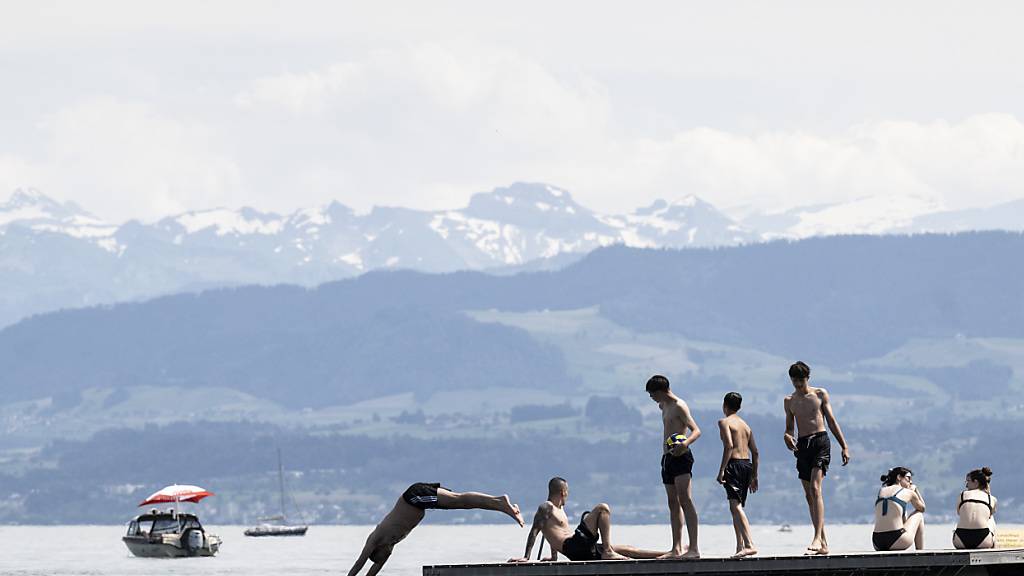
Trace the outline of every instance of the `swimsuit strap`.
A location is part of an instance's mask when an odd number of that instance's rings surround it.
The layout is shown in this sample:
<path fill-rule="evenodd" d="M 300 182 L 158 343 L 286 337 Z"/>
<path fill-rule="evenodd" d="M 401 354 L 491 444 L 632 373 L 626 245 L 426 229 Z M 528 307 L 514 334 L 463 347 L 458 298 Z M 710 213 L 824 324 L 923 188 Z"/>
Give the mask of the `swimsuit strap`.
<path fill-rule="evenodd" d="M 888 512 L 888 502 L 893 501 L 903 509 L 903 517 L 906 518 L 906 507 L 907 503 L 901 499 L 897 498 L 897 495 L 905 489 L 901 487 L 889 497 L 881 497 L 881 489 L 879 489 L 875 504 L 882 503 L 882 515 L 885 516 Z"/>
<path fill-rule="evenodd" d="M 958 512 L 964 503 L 977 503 L 985 505 L 989 508 L 990 516 L 991 518 L 994 514 L 991 502 L 991 498 L 992 498 L 990 493 L 986 493 L 987 497 L 987 501 L 983 501 L 979 499 L 971 498 L 965 499 L 964 495 L 966 491 L 962 491 L 960 497 L 960 501 L 958 504 Z"/>
<path fill-rule="evenodd" d="M 881 496 L 881 489 L 879 489 L 875 504 L 876 506 L 880 501 L 882 504 L 882 514 L 883 516 L 887 515 L 888 507 L 888 499 Z"/>

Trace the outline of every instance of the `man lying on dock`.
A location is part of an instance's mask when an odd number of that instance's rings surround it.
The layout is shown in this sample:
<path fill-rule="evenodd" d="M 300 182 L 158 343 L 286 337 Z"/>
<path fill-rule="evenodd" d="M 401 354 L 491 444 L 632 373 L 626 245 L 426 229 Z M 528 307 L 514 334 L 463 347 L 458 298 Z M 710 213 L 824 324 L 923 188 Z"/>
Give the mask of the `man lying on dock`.
<path fill-rule="evenodd" d="M 528 537 L 524 556 L 520 558 L 512 558 L 508 562 L 529 562 L 537 535 L 542 532 L 551 549 L 551 555 L 543 561 L 556 561 L 560 552 L 572 561 L 645 559 L 650 559 L 660 557 L 664 552 L 644 550 L 627 545 L 613 544 L 611 538 L 611 511 L 609 505 L 602 503 L 584 513 L 575 531 L 571 529 L 564 508 L 569 491 L 567 481 L 559 476 L 550 480 L 548 486 L 548 499 L 538 508 Z"/>
<path fill-rule="evenodd" d="M 506 514 L 512 518 L 522 527 L 524 523 L 518 506 L 511 503 L 507 495 L 495 496 L 476 492 L 456 493 L 438 484 L 417 483 L 410 486 L 402 495 L 391 510 L 368 537 L 360 555 L 349 572 L 349 576 L 357 576 L 368 559 L 374 562 L 366 576 L 374 576 L 380 571 L 391 555 L 395 545 L 406 537 L 423 519 L 427 509 L 477 509 L 498 511 Z"/>

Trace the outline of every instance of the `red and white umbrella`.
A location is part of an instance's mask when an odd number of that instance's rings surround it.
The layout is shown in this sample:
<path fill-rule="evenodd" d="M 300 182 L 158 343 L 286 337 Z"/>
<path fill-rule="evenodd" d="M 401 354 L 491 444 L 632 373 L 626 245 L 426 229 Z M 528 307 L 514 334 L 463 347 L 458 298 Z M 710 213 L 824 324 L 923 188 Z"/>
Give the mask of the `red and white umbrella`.
<path fill-rule="evenodd" d="M 189 502 L 196 503 L 205 498 L 213 495 L 213 493 L 195 485 L 179 485 L 175 484 L 166 487 L 154 493 L 138 505 L 143 506 L 159 503 L 166 503 Z"/>

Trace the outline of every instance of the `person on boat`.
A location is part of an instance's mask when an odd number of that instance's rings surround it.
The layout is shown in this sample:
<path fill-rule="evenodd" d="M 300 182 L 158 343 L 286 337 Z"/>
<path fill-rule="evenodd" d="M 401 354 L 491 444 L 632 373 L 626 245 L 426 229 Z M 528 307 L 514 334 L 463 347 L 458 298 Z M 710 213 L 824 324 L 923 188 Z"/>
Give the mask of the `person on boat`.
<path fill-rule="evenodd" d="M 373 563 L 366 575 L 375 576 L 383 567 L 392 554 L 394 546 L 406 538 L 409 534 L 424 518 L 426 509 L 477 509 L 501 512 L 511 517 L 523 528 L 524 524 L 518 505 L 512 503 L 507 495 L 495 496 L 477 492 L 457 493 L 436 483 L 417 483 L 408 487 L 399 498 L 393 508 L 369 535 L 359 556 L 349 572 L 349 576 L 356 576 L 369 559 Z"/>
<path fill-rule="evenodd" d="M 572 561 L 644 559 L 661 557 L 665 552 L 644 550 L 629 545 L 613 544 L 611 537 L 611 508 L 606 504 L 602 503 L 583 513 L 581 520 L 574 532 L 571 528 L 564 507 L 569 491 L 568 482 L 559 476 L 549 480 L 547 500 L 538 507 L 527 540 L 524 556 L 508 560 L 513 563 L 529 562 L 537 535 L 542 534 L 550 546 L 551 555 L 543 561 L 556 561 L 560 552 Z"/>
<path fill-rule="evenodd" d="M 965 490 L 961 492 L 957 504 L 958 522 L 953 534 L 953 545 L 958 549 L 995 548 L 996 538 L 994 516 L 998 499 L 991 495 L 990 485 L 992 472 L 989 467 L 968 471 L 965 482 Z"/>
<path fill-rule="evenodd" d="M 758 452 L 752 429 L 738 414 L 742 401 L 742 396 L 736 392 L 731 392 L 725 395 L 723 402 L 723 412 L 725 417 L 718 422 L 723 449 L 723 453 L 717 480 L 724 487 L 732 516 L 734 529 L 736 536 L 736 552 L 734 557 L 743 557 L 755 555 L 757 551 L 753 544 L 748 520 L 745 513 L 745 506 L 748 492 L 756 492 L 758 488 Z"/>
<path fill-rule="evenodd" d="M 912 544 L 920 551 L 924 546 L 924 522 L 925 502 L 913 481 L 912 471 L 904 467 L 894 467 L 880 477 L 882 484 L 875 501 L 875 519 L 872 540 L 875 551 L 892 551 L 909 549 Z M 908 515 L 908 506 L 913 508 Z"/>
<path fill-rule="evenodd" d="M 784 399 L 786 423 L 784 438 L 787 447 L 794 452 L 799 477 L 802 483 L 814 530 L 814 535 L 806 553 L 824 555 L 829 553 L 825 529 L 825 511 L 822 484 L 831 460 L 831 446 L 826 426 L 831 430 L 842 450 L 842 465 L 846 466 L 851 459 L 847 443 L 833 412 L 828 392 L 823 388 L 809 386 L 810 368 L 803 362 L 798 361 L 790 366 L 789 375 L 795 391 Z"/>
<path fill-rule="evenodd" d="M 694 459 L 690 446 L 700 437 L 701 431 L 694 420 L 686 403 L 671 390 L 669 381 L 664 375 L 654 375 L 646 382 L 646 390 L 652 400 L 658 404 L 663 416 L 663 436 L 666 440 L 662 445 L 661 471 L 662 481 L 666 491 L 672 532 L 672 549 L 666 554 L 665 558 L 699 558 L 698 533 L 698 514 L 692 498 L 692 471 Z M 688 535 L 688 545 L 684 553 L 682 535 L 684 524 Z"/>

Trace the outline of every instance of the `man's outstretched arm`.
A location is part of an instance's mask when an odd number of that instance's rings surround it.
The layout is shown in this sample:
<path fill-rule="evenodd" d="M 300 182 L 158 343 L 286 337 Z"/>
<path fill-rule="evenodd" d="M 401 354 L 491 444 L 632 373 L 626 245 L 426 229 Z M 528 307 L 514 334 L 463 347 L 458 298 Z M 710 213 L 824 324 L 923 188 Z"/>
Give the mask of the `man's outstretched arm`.
<path fill-rule="evenodd" d="M 358 558 L 348 573 L 348 576 L 357 576 L 362 569 L 368 559 L 373 547 L 371 544 L 370 539 L 368 538 Z"/>
<path fill-rule="evenodd" d="M 546 502 L 539 506 L 530 529 L 527 540 L 524 556 L 520 558 L 515 558 L 509 559 L 509 562 L 526 562 L 530 561 L 532 550 L 536 540 L 537 535 L 542 532 L 544 526 L 551 512 L 552 503 Z M 552 552 L 554 556 L 553 548 Z"/>
<path fill-rule="evenodd" d="M 842 449 L 842 456 L 843 466 L 847 465 L 850 460 L 850 456 L 848 446 L 839 424 L 834 416 L 828 393 L 824 388 L 820 389 L 821 397 L 821 408 L 827 424 Z"/>

